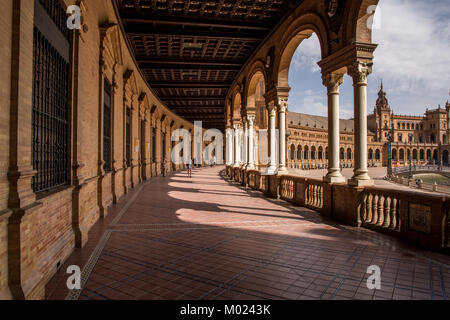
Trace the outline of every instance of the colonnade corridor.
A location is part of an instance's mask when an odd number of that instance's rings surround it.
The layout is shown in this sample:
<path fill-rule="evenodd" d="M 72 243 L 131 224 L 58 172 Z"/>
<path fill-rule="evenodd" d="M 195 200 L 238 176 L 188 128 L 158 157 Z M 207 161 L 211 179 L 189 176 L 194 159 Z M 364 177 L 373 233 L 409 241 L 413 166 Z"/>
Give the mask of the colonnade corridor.
<path fill-rule="evenodd" d="M 225 177 L 225 166 L 194 169 L 192 178 L 188 178 L 186 172 L 176 172 L 167 177 L 155 177 L 132 191 L 118 204 L 112 207 L 110 214 L 91 228 L 87 245 L 81 249 L 76 249 L 48 284 L 46 290 L 46 299 L 202 299 L 335 299 L 423 299 L 448 300 L 450 291 L 450 256 L 421 250 L 394 238 L 367 230 L 339 225 L 311 210 L 293 206 L 285 201 L 267 198 L 260 192 L 245 188 Z M 81 290 L 68 291 L 66 268 L 71 265 L 79 265 L 82 270 Z M 376 264 L 381 270 L 381 290 L 368 290 L 368 267 Z"/>

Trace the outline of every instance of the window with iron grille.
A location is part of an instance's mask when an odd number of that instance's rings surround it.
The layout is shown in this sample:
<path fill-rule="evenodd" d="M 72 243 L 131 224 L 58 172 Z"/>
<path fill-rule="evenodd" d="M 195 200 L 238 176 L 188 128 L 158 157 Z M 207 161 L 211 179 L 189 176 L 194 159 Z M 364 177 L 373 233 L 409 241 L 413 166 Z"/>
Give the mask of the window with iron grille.
<path fill-rule="evenodd" d="M 69 31 L 59 28 L 61 17 L 65 17 L 65 11 L 58 1 L 35 1 L 35 13 L 33 43 L 33 89 L 32 106 L 32 159 L 33 169 L 37 171 L 36 175 L 32 178 L 32 190 L 37 193 L 50 191 L 69 182 L 69 63 Z"/>
<path fill-rule="evenodd" d="M 127 106 L 126 111 L 126 139 L 125 137 L 126 143 L 126 163 L 127 167 L 130 167 L 131 165 L 131 112 L 129 108 Z"/>
<path fill-rule="evenodd" d="M 103 120 L 103 159 L 104 163 L 103 168 L 105 172 L 111 172 L 111 86 L 105 78 L 104 83 L 104 97 Z"/>
<path fill-rule="evenodd" d="M 155 129 L 153 126 L 151 129 L 151 135 L 152 143 L 151 141 L 152 157 L 152 162 L 155 162 L 156 154 L 156 136 Z"/>

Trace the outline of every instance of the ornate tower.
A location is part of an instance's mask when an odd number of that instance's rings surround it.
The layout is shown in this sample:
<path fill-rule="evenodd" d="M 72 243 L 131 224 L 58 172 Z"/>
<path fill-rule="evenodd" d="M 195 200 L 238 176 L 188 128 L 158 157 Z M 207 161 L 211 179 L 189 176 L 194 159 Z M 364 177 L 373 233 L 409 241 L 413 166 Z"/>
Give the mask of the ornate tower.
<path fill-rule="evenodd" d="M 379 91 L 375 109 L 376 116 L 377 130 L 377 137 L 379 141 L 387 141 L 387 136 L 392 125 L 391 110 L 388 101 L 386 97 L 386 93 L 383 89 L 383 82 L 381 82 L 381 86 Z"/>

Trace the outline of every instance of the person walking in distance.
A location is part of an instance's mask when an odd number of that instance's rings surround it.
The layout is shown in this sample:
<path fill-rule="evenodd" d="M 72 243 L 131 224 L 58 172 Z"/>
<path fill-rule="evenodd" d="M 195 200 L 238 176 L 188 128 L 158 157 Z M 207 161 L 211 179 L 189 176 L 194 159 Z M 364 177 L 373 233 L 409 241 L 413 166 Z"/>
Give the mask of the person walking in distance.
<path fill-rule="evenodd" d="M 192 161 L 191 157 L 188 161 L 187 165 L 187 169 L 188 177 L 191 178 L 192 178 Z"/>

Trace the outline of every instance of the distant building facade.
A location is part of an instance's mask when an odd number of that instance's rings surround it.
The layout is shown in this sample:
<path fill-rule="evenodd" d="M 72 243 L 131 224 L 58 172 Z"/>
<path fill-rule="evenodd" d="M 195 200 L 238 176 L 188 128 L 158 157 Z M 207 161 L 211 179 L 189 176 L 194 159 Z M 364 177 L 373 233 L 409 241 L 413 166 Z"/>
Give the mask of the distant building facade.
<path fill-rule="evenodd" d="M 368 167 L 374 167 L 387 166 L 390 148 L 393 167 L 400 166 L 436 164 L 450 165 L 449 155 L 449 121 L 450 103 L 446 102 L 446 109 L 439 107 L 433 110 L 426 110 L 424 116 L 413 116 L 395 115 L 390 108 L 386 94 L 381 84 L 374 112 L 368 116 Z M 326 117 L 289 112 L 288 119 L 289 132 L 288 143 L 288 164 L 290 168 L 309 169 L 315 169 L 326 168 L 328 164 L 328 118 Z M 342 168 L 352 168 L 354 164 L 354 119 L 346 120 L 340 119 L 340 164 Z"/>

